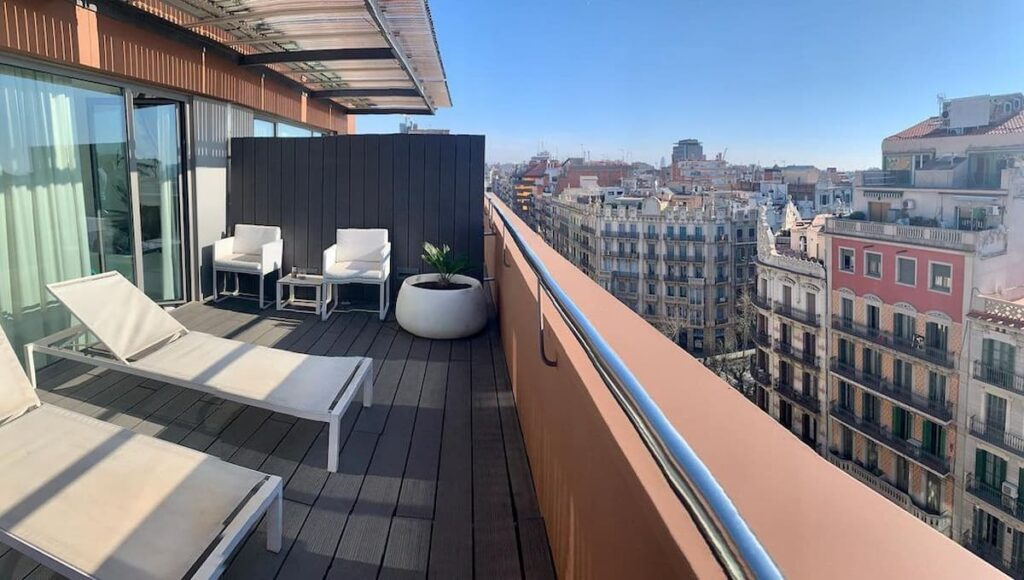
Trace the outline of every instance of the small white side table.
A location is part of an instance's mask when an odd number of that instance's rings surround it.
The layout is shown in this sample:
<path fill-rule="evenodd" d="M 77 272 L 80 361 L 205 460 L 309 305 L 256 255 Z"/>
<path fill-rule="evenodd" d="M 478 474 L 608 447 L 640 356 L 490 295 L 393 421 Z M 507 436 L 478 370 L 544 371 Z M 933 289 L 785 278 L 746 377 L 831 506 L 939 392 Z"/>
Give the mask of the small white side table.
<path fill-rule="evenodd" d="M 276 310 L 281 311 L 286 310 L 300 312 L 311 312 L 319 315 L 324 306 L 322 291 L 323 278 L 319 275 L 306 274 L 300 277 L 289 274 L 277 280 L 276 287 Z M 296 298 L 295 293 L 296 287 L 303 288 L 312 288 L 315 292 L 315 299 Z M 283 302 L 284 287 L 288 286 L 288 297 Z"/>

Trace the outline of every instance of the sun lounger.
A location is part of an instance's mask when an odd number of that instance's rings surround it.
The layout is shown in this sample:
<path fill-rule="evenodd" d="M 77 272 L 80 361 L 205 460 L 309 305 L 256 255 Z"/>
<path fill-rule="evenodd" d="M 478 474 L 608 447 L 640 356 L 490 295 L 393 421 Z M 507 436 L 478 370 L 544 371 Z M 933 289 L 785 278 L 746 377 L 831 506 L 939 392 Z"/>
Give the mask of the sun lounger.
<path fill-rule="evenodd" d="M 119 273 L 111 272 L 49 285 L 50 292 L 68 308 L 82 324 L 26 346 L 26 356 L 31 361 L 34 353 L 44 353 L 209 393 L 222 398 L 288 415 L 328 423 L 329 429 L 327 469 L 336 472 L 340 448 L 340 420 L 359 389 L 363 390 L 365 406 L 369 406 L 372 398 L 373 374 L 372 359 L 364 357 L 329 357 L 309 355 L 255 345 L 188 330 Z"/>
<path fill-rule="evenodd" d="M 0 541 L 68 578 L 94 578 L 108 580 L 215 578 L 221 574 L 238 545 L 266 513 L 268 550 L 278 552 L 282 544 L 282 479 L 228 463 L 211 456 L 150 437 L 39 401 L 4 334 L 0 331 Z"/>

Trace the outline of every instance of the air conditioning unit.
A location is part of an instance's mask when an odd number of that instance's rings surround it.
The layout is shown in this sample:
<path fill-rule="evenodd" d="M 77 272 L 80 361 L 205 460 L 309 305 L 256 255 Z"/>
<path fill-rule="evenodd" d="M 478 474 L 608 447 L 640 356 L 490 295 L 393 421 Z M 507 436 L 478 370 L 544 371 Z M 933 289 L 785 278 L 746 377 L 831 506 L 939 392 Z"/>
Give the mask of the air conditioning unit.
<path fill-rule="evenodd" d="M 996 216 L 1000 215 L 1002 210 L 1001 206 L 995 205 L 989 207 L 989 215 Z"/>
<path fill-rule="evenodd" d="M 1016 484 L 1004 480 L 1001 487 L 1004 505 L 1010 502 L 1010 507 L 1014 507 L 1018 496 L 1018 489 Z"/>
<path fill-rule="evenodd" d="M 912 199 L 906 199 L 902 201 L 902 209 L 907 210 L 912 210 L 916 208 L 916 201 Z"/>

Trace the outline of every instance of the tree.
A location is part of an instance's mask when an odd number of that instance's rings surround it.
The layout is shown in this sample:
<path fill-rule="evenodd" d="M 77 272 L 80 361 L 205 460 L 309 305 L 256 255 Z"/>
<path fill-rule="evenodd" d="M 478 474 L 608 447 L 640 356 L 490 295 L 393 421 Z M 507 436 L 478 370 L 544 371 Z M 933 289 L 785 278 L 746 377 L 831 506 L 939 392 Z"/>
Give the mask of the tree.
<path fill-rule="evenodd" d="M 703 359 L 703 364 L 740 391 L 749 396 L 751 387 L 745 378 L 749 365 L 749 354 L 756 322 L 756 311 L 748 294 L 738 290 L 736 299 L 735 310 L 732 332 L 726 334 L 723 344 L 714 344 L 714 351 Z"/>

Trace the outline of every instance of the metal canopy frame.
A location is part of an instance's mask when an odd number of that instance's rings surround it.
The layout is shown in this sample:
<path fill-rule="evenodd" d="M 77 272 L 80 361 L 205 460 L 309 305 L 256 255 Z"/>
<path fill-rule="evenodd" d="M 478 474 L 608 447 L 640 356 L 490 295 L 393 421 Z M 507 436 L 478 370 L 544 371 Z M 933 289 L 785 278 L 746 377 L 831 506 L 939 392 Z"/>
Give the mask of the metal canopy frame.
<path fill-rule="evenodd" d="M 305 89 L 311 98 L 329 100 L 350 114 L 433 114 L 437 108 L 451 107 L 451 99 L 427 0 L 152 0 L 139 7 L 174 24 L 183 32 L 212 40 L 229 53 L 236 54 L 238 65 L 263 68 L 285 77 Z"/>

